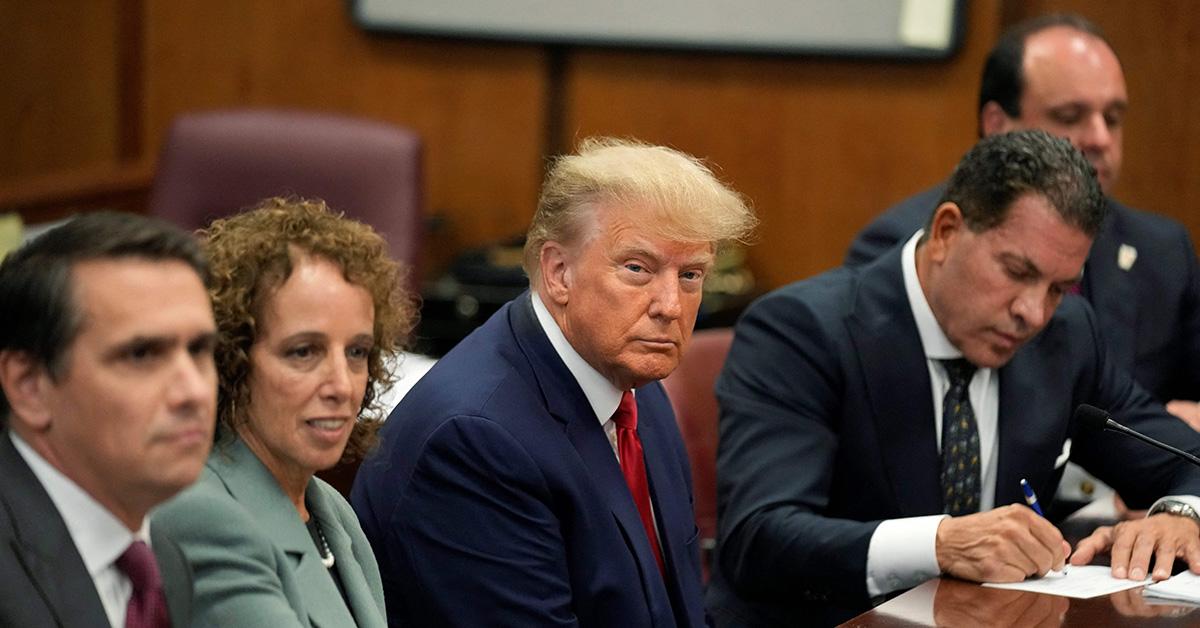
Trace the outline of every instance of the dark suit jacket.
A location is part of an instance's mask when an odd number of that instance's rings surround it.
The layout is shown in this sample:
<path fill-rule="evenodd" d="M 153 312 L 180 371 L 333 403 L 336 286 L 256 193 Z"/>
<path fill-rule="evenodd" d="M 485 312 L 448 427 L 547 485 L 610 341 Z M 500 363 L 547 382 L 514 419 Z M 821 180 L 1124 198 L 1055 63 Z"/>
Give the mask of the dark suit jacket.
<path fill-rule="evenodd" d="M 1162 216 L 1129 208 L 1109 198 L 1109 216 L 1095 240 L 1084 271 L 1083 294 L 1092 305 L 1114 359 L 1159 400 L 1200 399 L 1200 263 L 1187 231 L 1182 225 Z M 857 235 L 846 256 L 845 265 L 856 266 L 869 262 L 905 240 L 925 224 L 945 189 L 943 184 L 908 199 L 885 211 Z M 1133 247 L 1138 253 L 1132 267 L 1125 271 L 1117 262 L 1122 244 Z"/>
<path fill-rule="evenodd" d="M 0 574 L 0 626 L 79 628 L 111 628 L 94 584 L 56 507 L 36 477 L 12 444 L 7 431 L 0 430 Z M 191 574 L 177 545 L 151 525 L 151 543 L 157 559 L 173 624 L 177 626 L 189 626 L 192 584 Z"/>
<path fill-rule="evenodd" d="M 743 316 L 716 391 L 721 406 L 718 479 L 720 579 L 710 587 L 714 618 L 733 617 L 750 624 L 834 623 L 868 607 L 866 564 L 870 539 L 880 520 L 943 513 L 931 386 L 918 331 L 904 290 L 899 247 L 873 263 L 858 269 L 841 269 L 776 290 L 753 305 Z M 1056 467 L 1067 439 L 1072 439 L 1071 458 L 1118 489 L 1134 509 L 1166 494 L 1199 494 L 1200 470 L 1132 439 L 1109 433 L 1081 432 L 1069 420 L 1078 403 L 1107 408 L 1125 425 L 1200 453 L 1200 435 L 1171 416 L 1107 357 L 1095 315 L 1083 299 L 1068 296 L 1044 330 L 1020 350 L 999 373 L 998 454 L 995 504 L 1023 503 L 1019 480 L 1025 476 L 1039 495 L 1053 496 L 1062 471 Z"/>
<path fill-rule="evenodd" d="M 361 466 L 351 499 L 380 562 L 390 621 L 409 626 L 586 626 L 659 627 L 704 625 L 696 529 L 692 512 L 689 464 L 668 400 L 658 382 L 637 389 L 639 427 L 667 575 L 661 576 L 612 448 L 583 393 L 537 323 L 528 292 L 502 308 L 446 356 L 406 395 L 385 424 L 378 453 Z"/>

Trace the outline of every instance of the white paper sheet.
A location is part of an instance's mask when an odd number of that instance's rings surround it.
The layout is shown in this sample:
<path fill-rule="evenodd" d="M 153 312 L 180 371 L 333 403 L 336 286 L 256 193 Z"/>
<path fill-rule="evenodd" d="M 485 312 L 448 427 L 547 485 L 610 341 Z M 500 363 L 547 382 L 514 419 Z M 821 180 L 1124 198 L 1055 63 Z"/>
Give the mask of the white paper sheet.
<path fill-rule="evenodd" d="M 1137 581 L 1112 577 L 1110 567 L 1095 565 L 1086 566 L 1069 566 L 1062 572 L 1051 572 L 1047 576 L 1015 583 L 986 583 L 982 586 L 997 588 L 1026 591 L 1083 599 L 1095 597 L 1148 584 L 1152 580 Z"/>
<path fill-rule="evenodd" d="M 1200 604 L 1200 576 L 1194 574 L 1189 571 L 1184 571 L 1166 580 L 1147 586 L 1143 593 L 1148 596 Z"/>

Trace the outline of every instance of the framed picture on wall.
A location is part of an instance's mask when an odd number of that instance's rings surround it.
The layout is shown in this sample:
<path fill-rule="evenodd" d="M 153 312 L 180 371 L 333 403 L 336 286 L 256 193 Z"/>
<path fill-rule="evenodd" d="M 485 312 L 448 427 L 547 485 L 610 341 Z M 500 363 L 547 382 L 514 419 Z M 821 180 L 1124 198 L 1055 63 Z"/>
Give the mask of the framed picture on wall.
<path fill-rule="evenodd" d="M 961 40 L 966 0 L 506 0 L 352 0 L 352 17 L 365 29 L 375 32 L 563 44 L 768 53 L 898 58 L 945 58 L 955 53 Z"/>

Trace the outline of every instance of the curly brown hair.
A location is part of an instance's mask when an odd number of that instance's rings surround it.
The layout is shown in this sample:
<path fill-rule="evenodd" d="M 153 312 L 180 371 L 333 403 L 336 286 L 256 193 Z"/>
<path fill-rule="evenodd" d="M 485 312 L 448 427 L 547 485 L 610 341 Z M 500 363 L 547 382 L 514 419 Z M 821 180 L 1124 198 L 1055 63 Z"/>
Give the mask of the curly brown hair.
<path fill-rule="evenodd" d="M 237 426 L 245 422 L 250 398 L 248 379 L 250 368 L 249 356 L 268 298 L 288 279 L 300 254 L 316 255 L 339 265 L 349 283 L 365 288 L 371 295 L 374 307 L 374 345 L 368 357 L 368 381 L 357 421 L 342 457 L 346 461 L 363 456 L 376 443 L 381 409 L 376 402 L 377 385 L 390 385 L 396 380 L 385 359 L 387 353 L 401 350 L 416 320 L 416 303 L 404 292 L 404 269 L 389 257 L 385 240 L 369 226 L 332 211 L 321 199 L 271 198 L 240 214 L 215 221 L 199 233 L 210 261 L 212 281 L 210 291 L 219 334 L 215 355 L 219 381 L 217 416 L 220 435 L 234 435 Z"/>

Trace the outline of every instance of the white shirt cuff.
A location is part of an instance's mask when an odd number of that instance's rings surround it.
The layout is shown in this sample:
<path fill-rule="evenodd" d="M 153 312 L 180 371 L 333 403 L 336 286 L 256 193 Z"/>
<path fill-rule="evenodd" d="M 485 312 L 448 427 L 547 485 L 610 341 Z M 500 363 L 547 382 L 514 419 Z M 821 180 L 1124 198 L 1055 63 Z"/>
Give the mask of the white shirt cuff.
<path fill-rule="evenodd" d="M 936 554 L 936 533 L 941 520 L 948 515 L 924 516 L 882 521 L 871 537 L 867 560 L 867 588 L 870 598 L 902 589 L 913 587 L 940 575 Z"/>

